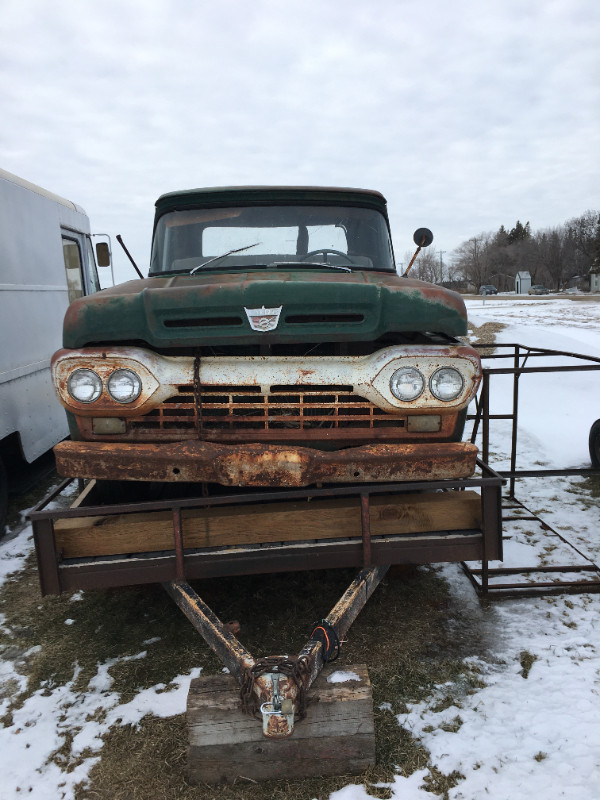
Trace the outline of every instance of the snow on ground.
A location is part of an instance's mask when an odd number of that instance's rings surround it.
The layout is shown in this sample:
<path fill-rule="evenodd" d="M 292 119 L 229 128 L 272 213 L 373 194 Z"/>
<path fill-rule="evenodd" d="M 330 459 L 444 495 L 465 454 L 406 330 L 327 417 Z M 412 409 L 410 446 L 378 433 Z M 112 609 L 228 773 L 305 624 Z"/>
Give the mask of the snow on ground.
<path fill-rule="evenodd" d="M 119 695 L 110 691 L 112 679 L 108 676 L 108 669 L 119 661 L 146 657 L 146 650 L 135 656 L 109 660 L 98 666 L 98 673 L 90 682 L 85 693 L 73 690 L 79 671 L 76 664 L 72 680 L 65 685 L 51 690 L 45 687 L 31 695 L 20 709 L 13 712 L 13 723 L 0 731 L 0 766 L 2 777 L 2 799 L 21 797 L 29 794 L 37 800 L 56 800 L 73 797 L 74 787 L 86 779 L 103 745 L 102 736 L 115 724 L 137 724 L 147 714 L 163 717 L 184 713 L 190 680 L 200 674 L 200 669 L 196 669 L 189 675 L 176 677 L 173 690 L 165 691 L 165 683 L 139 692 L 133 700 L 125 704 L 119 703 Z M 71 752 L 75 757 L 88 750 L 88 757 L 70 772 L 63 771 L 56 763 L 50 761 L 52 754 L 61 748 L 67 737 L 74 733 Z M 103 711 L 101 723 L 92 719 Z M 6 698 L 0 706 L 1 715 L 7 704 Z"/>
<path fill-rule="evenodd" d="M 457 601 L 471 609 L 473 625 L 487 629 L 495 646 L 485 655 L 468 663 L 480 671 L 485 687 L 468 696 L 452 687 L 440 686 L 438 694 L 400 714 L 397 722 L 419 737 L 431 754 L 431 763 L 446 775 L 456 770 L 464 777 L 449 793 L 450 800 L 514 800 L 527 796 L 597 800 L 600 777 L 600 642 L 595 624 L 600 608 L 600 594 L 505 601 L 487 607 L 479 603 L 458 568 L 450 565 L 443 570 Z M 13 716 L 13 725 L 0 729 L 0 770 L 3 800 L 30 795 L 38 800 L 72 798 L 75 785 L 86 778 L 96 759 L 101 757 L 102 736 L 112 725 L 138 722 L 148 711 L 163 717 L 183 713 L 191 675 L 181 676 L 173 682 L 176 690 L 165 692 L 163 684 L 141 691 L 125 705 L 111 689 L 110 661 L 101 664 L 84 693 L 73 690 L 78 668 L 68 685 L 37 691 Z M 600 414 L 600 373 L 589 373 L 522 377 L 518 466 L 588 466 L 587 437 L 590 425 Z M 500 300 L 468 301 L 471 320 L 478 326 L 490 321 L 507 324 L 496 340 L 600 355 L 600 301 L 572 301 L 565 299 Z M 586 501 L 581 478 L 519 481 L 516 493 L 591 558 L 600 561 L 600 501 Z M 530 533 L 518 520 L 510 531 L 505 553 L 508 564 L 555 563 L 567 557 L 560 541 L 550 546 L 548 536 Z M 20 570 L 32 546 L 29 525 L 0 543 L 0 585 L 9 573 Z M 390 787 L 393 798 L 424 800 L 433 796 L 422 787 L 427 769 L 405 778 L 398 775 Z M 75 733 L 73 751 L 91 754 L 69 774 L 47 758 L 62 745 L 68 732 Z M 492 464 L 506 469 L 510 442 L 510 423 L 491 423 Z M 0 659 L 0 717 L 9 703 L 5 688 L 24 689 L 24 680 L 11 660 Z M 511 407 L 512 387 L 508 379 L 495 377 L 493 387 L 493 406 Z M 369 796 L 363 786 L 349 785 L 331 795 L 331 800 L 363 800 Z M 438 711 L 449 692 L 455 703 Z M 129 659 L 147 657 L 143 651 Z"/>
<path fill-rule="evenodd" d="M 97 674 L 91 679 L 85 692 L 73 690 L 80 671 L 75 660 L 73 677 L 65 686 L 44 686 L 26 699 L 23 705 L 12 713 L 12 724 L 0 728 L 0 800 L 30 796 L 38 800 L 68 800 L 74 796 L 75 787 L 86 780 L 102 749 L 102 736 L 114 725 L 137 724 L 148 713 L 163 717 L 184 713 L 190 681 L 199 676 L 201 669 L 194 669 L 190 674 L 176 677 L 168 687 L 161 684 L 142 690 L 129 703 L 121 703 L 119 695 L 111 690 L 112 679 L 108 670 L 119 662 L 145 658 L 148 654 L 145 650 L 136 655 L 108 660 L 98 666 Z M 33 546 L 31 525 L 27 525 L 16 535 L 7 534 L 7 538 L 0 543 L 0 586 L 11 573 L 21 570 Z M 0 657 L 0 718 L 6 713 L 11 697 L 27 688 L 27 679 L 19 673 L 18 665 L 9 659 Z M 86 759 L 71 771 L 65 771 L 52 761 L 52 756 L 73 735 L 71 753 L 75 757 L 87 751 Z M 35 647 L 20 657 L 24 661 L 35 651 Z M 81 593 L 74 593 L 70 602 L 81 600 Z M 144 644 L 151 645 L 157 639 L 148 639 Z M 5 626 L 5 620 L 0 614 L 0 625 Z M 65 624 L 72 624 L 74 620 L 66 619 Z"/>
<path fill-rule="evenodd" d="M 600 415 L 600 372 L 524 375 L 519 384 L 521 423 L 524 439 L 519 449 L 519 467 L 526 468 L 541 458 L 546 467 L 582 466 L 589 463 L 588 436 L 591 425 Z M 496 341 L 600 357 L 600 300 L 538 299 L 518 300 L 486 298 L 485 303 L 479 300 L 466 302 L 470 321 L 477 327 L 487 322 L 497 322 L 507 325 Z M 493 376 L 490 383 L 491 413 L 507 413 L 512 405 L 512 376 Z M 530 358 L 526 366 L 568 366 L 584 363 L 570 358 L 538 359 Z M 495 366 L 511 365 L 507 362 L 496 361 Z"/>
<path fill-rule="evenodd" d="M 438 713 L 430 708 L 436 700 L 413 706 L 407 715 L 399 715 L 399 723 L 421 738 L 431 754 L 433 763 L 446 775 L 457 769 L 465 777 L 450 793 L 450 798 L 464 800 L 487 797 L 503 800 L 526 797 L 594 799 L 598 798 L 600 723 L 598 719 L 600 651 L 595 624 L 599 605 L 598 596 L 581 595 L 568 598 L 511 601 L 496 605 L 485 619 L 485 624 L 500 631 L 502 639 L 493 659 L 476 661 L 487 687 Z M 536 658 L 526 678 L 521 662 L 521 652 Z M 452 586 L 461 586 L 458 574 L 449 569 L 447 573 Z M 453 726 L 458 717 L 460 726 L 455 733 Z M 444 697 L 446 687 L 440 687 L 440 697 Z"/>
<path fill-rule="evenodd" d="M 487 607 L 480 605 L 457 565 L 442 569 L 457 600 L 471 609 L 474 625 L 484 628 L 496 644 L 486 656 L 466 662 L 479 669 L 486 687 L 463 697 L 457 687 L 440 686 L 436 695 L 398 715 L 398 722 L 420 740 L 430 752 L 432 764 L 445 774 L 457 771 L 464 777 L 449 793 L 450 800 L 519 800 L 525 798 L 596 800 L 600 795 L 600 642 L 597 621 L 600 610 L 600 595 L 591 594 L 499 601 Z M 600 416 L 600 372 L 522 376 L 520 386 L 519 449 L 518 467 L 589 467 L 588 436 L 591 423 Z M 470 321 L 476 326 L 495 321 L 507 325 L 495 340 L 600 356 L 600 301 L 492 299 L 467 301 Z M 600 563 L 600 502 L 581 495 L 582 478 L 543 478 L 517 481 L 516 495 L 596 563 Z M 534 530 L 526 523 L 515 522 L 508 526 L 509 541 L 505 545 L 505 563 L 521 567 L 528 564 L 580 563 L 584 560 L 555 537 Z M 492 466 L 509 467 L 510 422 L 491 422 Z M 422 773 L 398 780 L 390 786 L 393 798 L 424 800 L 432 795 L 424 790 Z M 492 377 L 492 412 L 510 412 L 512 400 L 512 378 Z M 363 800 L 368 796 L 363 787 L 349 786 L 331 795 L 330 800 Z M 438 710 L 447 696 L 461 698 L 442 710 Z M 573 364 L 573 360 L 561 358 L 550 363 Z"/>

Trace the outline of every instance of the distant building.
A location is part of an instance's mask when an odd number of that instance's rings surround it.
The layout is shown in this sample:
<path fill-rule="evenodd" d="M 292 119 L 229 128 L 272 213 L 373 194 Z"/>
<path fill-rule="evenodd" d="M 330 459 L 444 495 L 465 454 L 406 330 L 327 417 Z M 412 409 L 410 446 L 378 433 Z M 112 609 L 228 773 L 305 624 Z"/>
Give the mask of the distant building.
<path fill-rule="evenodd" d="M 531 286 L 531 274 L 527 271 L 518 271 L 515 277 L 515 290 L 516 294 L 528 294 L 528 291 Z"/>
<path fill-rule="evenodd" d="M 590 281 L 590 292 L 600 292 L 600 265 L 593 266 L 590 269 L 589 273 Z"/>

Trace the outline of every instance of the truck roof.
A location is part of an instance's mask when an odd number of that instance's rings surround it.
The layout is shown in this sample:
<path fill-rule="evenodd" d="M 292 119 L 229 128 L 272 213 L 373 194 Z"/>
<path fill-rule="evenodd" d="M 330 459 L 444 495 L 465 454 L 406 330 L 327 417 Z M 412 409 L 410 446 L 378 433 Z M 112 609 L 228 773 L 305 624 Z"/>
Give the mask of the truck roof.
<path fill-rule="evenodd" d="M 297 186 L 230 186 L 201 188 L 172 192 L 160 196 L 156 202 L 157 217 L 169 211 L 206 206 L 221 206 L 255 204 L 311 204 L 350 205 L 362 206 L 376 209 L 387 217 L 387 205 L 384 197 L 379 191 L 352 188 Z"/>

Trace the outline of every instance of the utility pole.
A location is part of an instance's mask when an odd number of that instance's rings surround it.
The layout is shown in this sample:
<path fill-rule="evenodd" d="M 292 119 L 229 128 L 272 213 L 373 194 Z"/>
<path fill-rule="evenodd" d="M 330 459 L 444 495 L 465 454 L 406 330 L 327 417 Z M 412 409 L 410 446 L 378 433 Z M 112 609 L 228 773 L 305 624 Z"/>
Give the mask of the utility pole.
<path fill-rule="evenodd" d="M 442 284 L 443 278 L 443 265 L 442 258 L 443 254 L 447 251 L 440 251 L 440 285 Z"/>

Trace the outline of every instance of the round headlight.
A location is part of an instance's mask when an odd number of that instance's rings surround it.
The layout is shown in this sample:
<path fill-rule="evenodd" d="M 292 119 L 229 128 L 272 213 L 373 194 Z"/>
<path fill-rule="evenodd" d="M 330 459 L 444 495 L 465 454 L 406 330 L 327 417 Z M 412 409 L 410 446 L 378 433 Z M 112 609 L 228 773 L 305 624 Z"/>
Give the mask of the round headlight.
<path fill-rule="evenodd" d="M 67 388 L 70 395 L 79 402 L 86 403 L 91 403 L 98 399 L 102 391 L 102 382 L 99 376 L 91 369 L 76 369 L 67 379 Z"/>
<path fill-rule="evenodd" d="M 114 400 L 120 403 L 129 403 L 135 400 L 140 395 L 141 389 L 141 380 L 137 374 L 131 370 L 127 369 L 118 369 L 111 374 L 107 382 L 107 388 L 110 395 Z"/>
<path fill-rule="evenodd" d="M 464 384 L 463 378 L 459 371 L 451 367 L 442 367 L 435 371 L 430 380 L 430 388 L 432 393 L 438 400 L 445 401 L 450 401 L 455 399 L 461 394 Z"/>
<path fill-rule="evenodd" d="M 425 383 L 424 378 L 421 372 L 415 368 L 411 367 L 404 367 L 395 371 L 392 375 L 390 381 L 390 389 L 393 395 L 398 399 L 402 401 L 411 401 L 420 396 L 424 389 Z"/>

